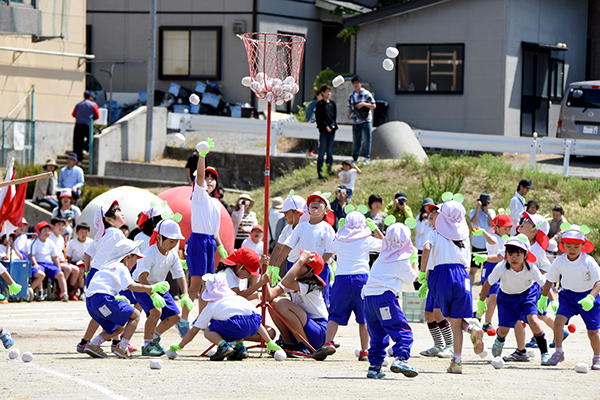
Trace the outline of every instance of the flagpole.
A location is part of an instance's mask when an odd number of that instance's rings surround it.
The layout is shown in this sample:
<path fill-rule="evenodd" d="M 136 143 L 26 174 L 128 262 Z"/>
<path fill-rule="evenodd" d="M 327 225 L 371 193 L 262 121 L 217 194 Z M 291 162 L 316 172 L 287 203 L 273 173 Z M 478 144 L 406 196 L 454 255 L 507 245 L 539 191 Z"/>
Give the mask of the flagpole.
<path fill-rule="evenodd" d="M 52 176 L 52 172 L 47 172 L 40 174 L 12 180 L 6 181 L 0 183 L 0 188 L 2 188 L 7 186 L 16 185 L 29 182 Z"/>

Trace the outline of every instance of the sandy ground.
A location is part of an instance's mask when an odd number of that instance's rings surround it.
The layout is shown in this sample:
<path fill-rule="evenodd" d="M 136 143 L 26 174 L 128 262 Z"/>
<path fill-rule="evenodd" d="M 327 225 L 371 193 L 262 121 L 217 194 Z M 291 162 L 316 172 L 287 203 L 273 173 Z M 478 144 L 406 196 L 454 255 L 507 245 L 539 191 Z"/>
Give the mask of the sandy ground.
<path fill-rule="evenodd" d="M 566 361 L 555 367 L 541 367 L 538 350 L 531 362 L 507 364 L 502 370 L 495 370 L 489 363 L 491 356 L 484 360 L 475 355 L 466 336 L 463 354 L 464 375 L 450 375 L 445 372 L 449 362 L 445 359 L 421 357 L 418 352 L 433 345 L 425 323 L 411 323 L 415 338 L 410 363 L 419 370 L 419 376 L 412 379 L 387 371 L 387 379 L 373 380 L 365 378 L 368 363 L 355 360 L 354 350 L 358 345 L 358 332 L 356 323 L 340 328 L 337 338 L 342 345 L 335 354 L 322 363 L 309 359 L 288 359 L 280 363 L 269 357 L 259 357 L 258 350 L 251 350 L 251 358 L 240 362 L 212 362 L 198 355 L 208 347 L 208 342 L 200 335 L 174 361 L 163 356 L 164 366 L 162 370 L 149 369 L 150 357 L 141 357 L 139 349 L 131 360 L 118 359 L 111 354 L 108 359 L 93 359 L 86 355 L 75 353 L 75 347 L 87 324 L 88 318 L 84 302 L 44 302 L 40 303 L 13 303 L 0 306 L 0 323 L 11 332 L 20 351 L 32 351 L 35 357 L 32 363 L 9 359 L 7 350 L 0 350 L 0 399 L 122 399 L 179 398 L 197 396 L 221 399 L 244 398 L 278 399 L 283 398 L 387 398 L 465 398 L 504 399 L 518 395 L 530 398 L 564 398 L 576 395 L 581 399 L 600 397 L 599 370 L 580 375 L 572 369 L 577 362 L 591 363 L 592 353 L 582 319 L 572 318 L 578 329 L 565 343 Z M 177 343 L 179 339 L 175 329 L 164 334 L 163 345 Z M 143 319 L 133 339 L 133 344 L 141 348 Z M 516 343 L 512 334 L 508 337 L 504 355 L 512 352 Z M 494 339 L 486 336 L 486 342 L 490 349 Z"/>

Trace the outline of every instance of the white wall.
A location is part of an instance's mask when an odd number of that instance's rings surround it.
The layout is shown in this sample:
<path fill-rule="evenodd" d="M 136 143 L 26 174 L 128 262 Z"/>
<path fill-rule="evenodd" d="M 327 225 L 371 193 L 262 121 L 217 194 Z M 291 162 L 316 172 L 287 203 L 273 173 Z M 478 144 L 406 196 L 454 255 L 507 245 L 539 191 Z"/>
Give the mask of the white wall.
<path fill-rule="evenodd" d="M 48 158 L 52 158 L 56 159 L 59 155 L 64 154 L 68 151 L 72 151 L 73 147 L 73 135 L 74 123 L 47 122 L 41 121 L 36 121 L 35 126 L 35 140 L 34 163 L 39 164 L 43 164 Z"/>

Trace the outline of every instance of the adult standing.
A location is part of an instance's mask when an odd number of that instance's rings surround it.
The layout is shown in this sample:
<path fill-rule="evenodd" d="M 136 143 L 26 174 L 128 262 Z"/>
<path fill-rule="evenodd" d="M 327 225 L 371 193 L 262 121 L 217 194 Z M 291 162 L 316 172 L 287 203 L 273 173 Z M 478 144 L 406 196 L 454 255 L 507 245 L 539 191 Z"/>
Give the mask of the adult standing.
<path fill-rule="evenodd" d="M 354 90 L 349 96 L 348 101 L 348 118 L 352 120 L 353 124 L 353 158 L 356 163 L 359 157 L 360 151 L 362 146 L 363 165 L 368 165 L 370 162 L 370 158 L 372 131 L 372 115 L 371 110 L 376 108 L 376 103 L 371 93 L 362 87 L 363 83 L 362 79 L 359 75 L 352 77 L 352 83 Z"/>
<path fill-rule="evenodd" d="M 514 225 L 511 229 L 511 236 L 516 236 L 516 227 L 518 226 L 523 213 L 526 209 L 526 204 L 524 196 L 527 194 L 530 189 L 534 189 L 530 180 L 528 179 L 522 179 L 519 183 L 515 194 L 511 200 L 509 205 L 510 217 Z"/>
<path fill-rule="evenodd" d="M 58 182 L 59 189 L 70 189 L 74 202 L 77 201 L 81 194 L 81 188 L 84 184 L 84 172 L 80 167 L 76 165 L 78 160 L 76 153 L 69 153 L 67 156 L 67 166 L 62 168 L 59 175 Z"/>
<path fill-rule="evenodd" d="M 278 235 L 276 235 L 277 225 L 280 219 L 284 218 L 284 215 L 280 211 L 283 205 L 283 199 L 280 197 L 274 197 L 271 202 L 271 207 L 269 211 L 269 227 L 268 231 L 269 237 L 268 236 L 269 244 L 270 248 L 275 246 L 277 241 Z"/>
<path fill-rule="evenodd" d="M 317 104 L 315 108 L 315 117 L 320 136 L 320 142 L 319 153 L 317 161 L 317 170 L 319 179 L 324 179 L 322 174 L 323 160 L 326 151 L 327 153 L 328 174 L 331 174 L 333 162 L 333 149 L 335 133 L 338 128 L 336 121 L 337 110 L 335 102 L 330 100 L 331 94 L 331 86 L 324 84 L 319 88 L 319 92 L 323 98 Z"/>
<path fill-rule="evenodd" d="M 477 205 L 476 209 L 471 209 L 470 214 L 471 226 L 479 228 L 488 232 L 491 230 L 494 217 L 495 217 L 495 211 L 489 208 L 491 201 L 491 196 L 486 193 L 481 193 L 477 201 Z M 486 240 L 483 235 L 477 236 L 473 235 L 472 242 L 472 253 L 487 253 L 486 244 Z M 479 267 L 472 259 L 469 273 L 471 282 L 473 285 L 476 273 Z"/>
<path fill-rule="evenodd" d="M 88 144 L 90 123 L 99 118 L 99 113 L 98 106 L 94 101 L 94 96 L 91 92 L 86 90 L 84 93 L 84 100 L 76 104 L 75 108 L 73 110 L 72 115 L 76 120 L 73 135 L 73 150 L 76 155 L 77 153 L 78 160 L 83 160 L 83 150 L 89 151 L 89 142 Z"/>
<path fill-rule="evenodd" d="M 57 191 L 58 181 L 56 171 L 58 166 L 53 158 L 49 158 L 44 165 L 45 172 L 51 172 L 52 176 L 44 178 L 38 179 L 35 183 L 33 198 L 33 202 L 39 205 L 46 202 L 52 209 L 58 206 Z"/>
<path fill-rule="evenodd" d="M 397 192 L 395 196 L 394 200 L 387 205 L 385 211 L 386 215 L 392 215 L 396 218 L 396 222 L 404 223 L 407 218 L 413 218 L 413 214 L 411 209 L 407 204 L 407 195 L 402 192 Z"/>
<path fill-rule="evenodd" d="M 234 206 L 231 216 L 234 224 L 234 229 L 236 233 L 235 242 L 235 248 L 240 249 L 243 242 L 250 234 L 253 226 L 258 224 L 255 212 L 250 211 L 255 202 L 249 194 L 243 194 L 239 196 L 238 200 Z"/>

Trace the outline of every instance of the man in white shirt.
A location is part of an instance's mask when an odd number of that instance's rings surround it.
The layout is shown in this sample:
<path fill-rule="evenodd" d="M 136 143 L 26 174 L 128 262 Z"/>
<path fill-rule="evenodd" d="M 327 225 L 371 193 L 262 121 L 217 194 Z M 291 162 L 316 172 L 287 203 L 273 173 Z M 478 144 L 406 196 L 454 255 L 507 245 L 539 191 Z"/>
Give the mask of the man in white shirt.
<path fill-rule="evenodd" d="M 511 236 L 516 236 L 516 227 L 518 226 L 523 213 L 525 211 L 525 207 L 526 203 L 524 197 L 530 189 L 534 189 L 530 180 L 528 179 L 522 179 L 518 185 L 517 191 L 514 196 L 511 200 L 509 205 L 510 217 L 514 225 L 511 230 Z"/>

